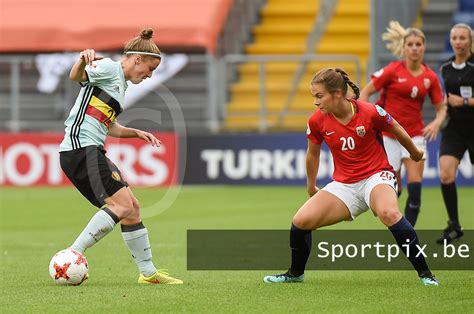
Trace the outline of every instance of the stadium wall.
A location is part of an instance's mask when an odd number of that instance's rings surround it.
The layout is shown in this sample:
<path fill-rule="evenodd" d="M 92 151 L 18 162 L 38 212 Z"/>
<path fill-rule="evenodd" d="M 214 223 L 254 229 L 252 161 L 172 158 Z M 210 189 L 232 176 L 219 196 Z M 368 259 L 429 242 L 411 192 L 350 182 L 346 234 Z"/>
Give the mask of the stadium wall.
<path fill-rule="evenodd" d="M 305 159 L 307 146 L 305 134 L 243 134 L 212 136 L 193 136 L 187 138 L 186 170 L 184 174 L 184 184 L 217 184 L 294 185 L 306 185 Z M 439 140 L 428 143 L 428 151 L 423 180 L 424 186 L 439 186 L 438 160 Z M 323 144 L 317 182 L 318 186 L 330 182 L 333 169 L 332 157 L 327 147 Z M 474 172 L 467 153 L 463 159 L 458 171 L 457 186 L 474 186 Z"/>
<path fill-rule="evenodd" d="M 0 133 L 0 186 L 33 186 L 37 185 L 56 186 L 70 185 L 69 181 L 62 171 L 60 166 L 58 150 L 64 135 L 60 133 Z M 105 146 L 108 157 L 118 165 L 124 178 L 133 186 L 164 186 L 175 185 L 178 181 L 178 160 L 175 156 L 179 156 L 179 138 L 173 133 L 154 133 L 164 144 L 159 148 L 154 147 L 138 139 L 125 139 L 109 138 Z"/>
<path fill-rule="evenodd" d="M 138 139 L 123 139 L 109 138 L 105 147 L 107 154 L 119 167 L 125 179 L 133 186 L 172 186 L 180 183 L 189 184 L 269 185 L 306 185 L 305 162 L 307 143 L 305 134 L 240 134 L 178 137 L 175 133 L 154 133 L 164 144 L 159 150 Z M 70 184 L 60 169 L 58 147 L 64 135 L 60 133 L 0 133 L 0 186 L 33 186 L 37 185 L 62 186 Z M 439 140 L 428 144 L 428 151 L 423 182 L 425 186 L 439 186 L 438 159 Z M 318 185 L 322 186 L 331 180 L 333 169 L 332 157 L 326 146 L 323 146 L 318 175 Z M 474 171 L 466 153 L 458 170 L 457 186 L 474 186 Z"/>

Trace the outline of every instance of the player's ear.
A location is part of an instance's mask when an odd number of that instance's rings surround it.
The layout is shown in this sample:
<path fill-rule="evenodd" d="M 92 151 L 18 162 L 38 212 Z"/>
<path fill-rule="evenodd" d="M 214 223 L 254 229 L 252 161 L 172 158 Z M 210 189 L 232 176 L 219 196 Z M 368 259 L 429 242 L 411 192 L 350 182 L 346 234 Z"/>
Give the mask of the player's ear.
<path fill-rule="evenodd" d="M 338 99 L 342 98 L 343 97 L 341 89 L 337 89 L 333 91 L 333 97 L 337 98 Z"/>
<path fill-rule="evenodd" d="M 137 65 L 141 63 L 142 61 L 142 57 L 139 55 L 137 55 L 135 59 L 135 64 L 137 64 Z"/>

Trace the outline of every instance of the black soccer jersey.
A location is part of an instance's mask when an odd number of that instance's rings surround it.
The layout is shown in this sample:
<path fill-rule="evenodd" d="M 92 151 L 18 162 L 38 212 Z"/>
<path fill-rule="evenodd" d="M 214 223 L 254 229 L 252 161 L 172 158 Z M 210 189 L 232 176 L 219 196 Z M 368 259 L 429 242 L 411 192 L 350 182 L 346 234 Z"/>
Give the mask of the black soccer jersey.
<path fill-rule="evenodd" d="M 472 53 L 470 57 L 463 65 L 454 64 L 454 56 L 444 63 L 442 64 L 440 69 L 446 94 L 450 93 L 461 96 L 464 98 L 470 98 L 474 97 L 474 56 Z M 468 106 L 454 107 L 448 105 L 448 112 L 449 118 L 455 122 L 470 124 L 469 127 L 471 128 L 474 121 L 474 106 Z"/>

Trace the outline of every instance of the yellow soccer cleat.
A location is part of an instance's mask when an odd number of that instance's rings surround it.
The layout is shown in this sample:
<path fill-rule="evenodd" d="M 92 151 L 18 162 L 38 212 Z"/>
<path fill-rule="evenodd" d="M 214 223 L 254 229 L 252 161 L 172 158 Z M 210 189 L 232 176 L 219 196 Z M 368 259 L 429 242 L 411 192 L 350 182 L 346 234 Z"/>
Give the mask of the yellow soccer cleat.
<path fill-rule="evenodd" d="M 172 277 L 167 273 L 161 270 L 156 270 L 158 271 L 154 274 L 148 277 L 146 277 L 142 274 L 141 273 L 138 279 L 138 283 L 143 284 L 183 284 L 183 281 Z"/>

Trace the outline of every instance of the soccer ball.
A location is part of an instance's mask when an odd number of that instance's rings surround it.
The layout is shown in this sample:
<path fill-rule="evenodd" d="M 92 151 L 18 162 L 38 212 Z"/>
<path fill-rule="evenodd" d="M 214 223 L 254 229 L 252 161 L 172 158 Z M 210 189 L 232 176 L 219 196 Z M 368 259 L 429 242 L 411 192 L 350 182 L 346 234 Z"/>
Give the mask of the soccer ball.
<path fill-rule="evenodd" d="M 79 285 L 87 278 L 88 270 L 88 264 L 87 260 L 83 254 L 72 249 L 68 248 L 60 251 L 53 256 L 49 265 L 49 273 L 54 282 L 59 285 Z"/>

